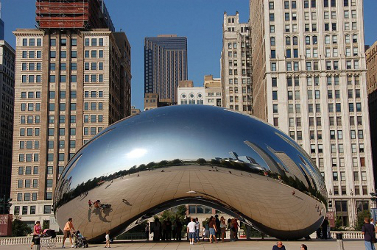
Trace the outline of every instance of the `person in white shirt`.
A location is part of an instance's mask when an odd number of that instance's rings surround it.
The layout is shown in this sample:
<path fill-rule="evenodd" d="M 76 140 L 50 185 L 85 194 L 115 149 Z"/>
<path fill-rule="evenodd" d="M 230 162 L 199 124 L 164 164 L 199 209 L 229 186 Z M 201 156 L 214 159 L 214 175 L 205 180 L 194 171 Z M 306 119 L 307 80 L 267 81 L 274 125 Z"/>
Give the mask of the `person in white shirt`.
<path fill-rule="evenodd" d="M 110 245 L 110 239 L 109 235 L 110 233 L 108 229 L 106 232 L 105 238 L 106 242 L 105 248 L 111 248 Z"/>
<path fill-rule="evenodd" d="M 196 225 L 192 217 L 191 220 L 188 224 L 187 227 L 187 232 L 189 236 L 189 240 L 191 245 L 195 244 L 194 243 L 195 233 Z"/>

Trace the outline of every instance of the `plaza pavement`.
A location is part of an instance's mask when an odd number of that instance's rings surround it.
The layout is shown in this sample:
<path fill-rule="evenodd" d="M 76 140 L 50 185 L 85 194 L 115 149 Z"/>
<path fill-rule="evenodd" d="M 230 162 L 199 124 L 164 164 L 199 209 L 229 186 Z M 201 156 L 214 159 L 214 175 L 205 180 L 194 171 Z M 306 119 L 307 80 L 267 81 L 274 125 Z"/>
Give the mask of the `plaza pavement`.
<path fill-rule="evenodd" d="M 142 250 L 192 250 L 215 250 L 219 249 L 224 250 L 271 250 L 276 241 L 274 240 L 265 240 L 263 241 L 243 241 L 219 243 L 200 242 L 200 243 L 193 245 L 189 245 L 189 243 L 184 241 L 179 243 L 175 242 L 161 242 L 157 243 L 153 242 L 116 242 L 111 245 L 111 249 Z M 283 242 L 287 250 L 300 250 L 300 245 L 304 243 L 307 245 L 309 250 L 338 250 L 338 245 L 336 240 L 314 240 L 310 241 L 295 241 Z M 345 240 L 344 243 L 345 250 L 364 250 L 364 241 L 360 240 Z M 25 250 L 30 249 L 30 245 L 17 245 L 13 246 L 0 246 L 0 250 Z M 95 250 L 96 249 L 104 249 L 104 244 L 98 244 L 96 245 L 89 245 L 89 249 Z M 61 249 L 60 245 L 52 249 Z M 71 249 L 67 247 L 66 250 Z"/>

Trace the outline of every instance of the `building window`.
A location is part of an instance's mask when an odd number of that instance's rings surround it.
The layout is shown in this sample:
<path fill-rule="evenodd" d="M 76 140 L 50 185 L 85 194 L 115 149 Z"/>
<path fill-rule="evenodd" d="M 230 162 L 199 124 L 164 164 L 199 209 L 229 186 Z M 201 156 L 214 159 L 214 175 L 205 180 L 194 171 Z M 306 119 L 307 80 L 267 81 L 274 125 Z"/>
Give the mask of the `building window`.
<path fill-rule="evenodd" d="M 51 214 L 51 205 L 44 205 L 44 214 Z"/>

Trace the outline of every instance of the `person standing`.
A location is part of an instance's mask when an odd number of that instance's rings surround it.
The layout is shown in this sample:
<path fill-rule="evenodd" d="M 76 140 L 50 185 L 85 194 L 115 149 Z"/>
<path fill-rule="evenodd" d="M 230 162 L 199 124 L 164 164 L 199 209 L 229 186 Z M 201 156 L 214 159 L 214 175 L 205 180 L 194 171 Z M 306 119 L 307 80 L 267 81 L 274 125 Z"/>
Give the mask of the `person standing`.
<path fill-rule="evenodd" d="M 285 246 L 283 245 L 281 241 L 278 241 L 276 245 L 273 246 L 272 250 L 286 250 Z"/>
<path fill-rule="evenodd" d="M 65 245 L 65 241 L 69 236 L 69 238 L 71 245 L 72 249 L 74 246 L 72 240 L 72 232 L 76 231 L 75 230 L 75 229 L 72 222 L 72 218 L 69 218 L 65 225 L 64 229 L 63 230 L 64 235 L 63 238 L 63 243 L 62 248 L 65 248 L 64 243 Z"/>
<path fill-rule="evenodd" d="M 106 242 L 105 248 L 111 248 L 110 245 L 110 236 L 109 235 L 110 233 L 108 229 L 106 232 L 105 238 Z"/>
<path fill-rule="evenodd" d="M 328 223 L 329 225 L 328 221 L 327 217 L 326 217 L 323 222 L 322 225 L 322 239 L 327 239 L 328 237 L 327 238 L 328 234 L 327 236 L 328 229 L 327 231 L 328 227 Z"/>
<path fill-rule="evenodd" d="M 161 237 L 161 224 L 158 218 L 156 217 L 154 222 L 153 231 L 153 241 L 159 241 Z"/>
<path fill-rule="evenodd" d="M 221 238 L 222 242 L 224 242 L 224 237 L 226 236 L 226 232 L 225 231 L 227 226 L 225 220 L 223 216 L 220 218 L 220 222 Z"/>
<path fill-rule="evenodd" d="M 172 227 L 172 223 L 170 219 L 171 218 L 167 218 L 166 227 L 166 240 L 171 241 Z"/>
<path fill-rule="evenodd" d="M 230 232 L 230 241 L 234 241 L 233 236 L 233 227 L 232 220 L 230 217 L 227 222 L 228 222 L 228 228 Z"/>
<path fill-rule="evenodd" d="M 232 226 L 233 230 L 233 240 L 238 240 L 238 223 L 236 218 L 233 218 L 232 220 L 233 228 Z"/>
<path fill-rule="evenodd" d="M 147 221 L 145 228 L 145 236 L 147 240 L 148 242 L 149 240 L 149 224 Z"/>
<path fill-rule="evenodd" d="M 34 225 L 33 232 L 33 236 L 32 240 L 31 249 L 33 249 L 33 246 L 36 245 L 40 245 L 40 236 L 42 232 L 42 227 L 41 229 L 40 221 L 36 221 L 36 224 Z"/>
<path fill-rule="evenodd" d="M 166 231 L 167 227 L 167 222 L 165 219 L 162 223 L 162 241 L 165 241 L 166 239 L 167 229 Z"/>
<path fill-rule="evenodd" d="M 221 236 L 220 227 L 220 221 L 217 214 L 215 215 L 216 229 L 217 229 L 216 233 L 216 237 L 219 241 Z"/>
<path fill-rule="evenodd" d="M 193 245 L 194 243 L 195 234 L 195 230 L 196 226 L 194 221 L 192 217 L 191 219 L 192 220 L 188 223 L 187 228 L 188 237 L 190 242 L 190 245 Z"/>
<path fill-rule="evenodd" d="M 307 250 L 307 246 L 304 244 L 303 244 L 300 246 L 300 250 Z"/>
<path fill-rule="evenodd" d="M 212 239 L 214 239 L 217 244 L 216 232 L 217 230 L 216 225 L 216 221 L 215 217 L 211 216 L 210 218 L 209 225 L 209 235 L 210 243 L 212 243 Z"/>
<path fill-rule="evenodd" d="M 370 219 L 367 217 L 365 217 L 364 220 L 364 224 L 362 227 L 362 234 L 364 235 L 364 239 L 365 249 L 368 250 L 375 250 L 375 248 L 374 244 L 376 241 L 375 233 L 375 229 L 374 225 L 370 224 Z"/>
<path fill-rule="evenodd" d="M 195 243 L 198 242 L 199 242 L 200 223 L 199 222 L 197 217 L 195 220 Z"/>
<path fill-rule="evenodd" d="M 176 228 L 176 237 L 177 241 L 181 241 L 182 228 L 182 224 L 179 218 L 177 217 L 175 222 Z"/>

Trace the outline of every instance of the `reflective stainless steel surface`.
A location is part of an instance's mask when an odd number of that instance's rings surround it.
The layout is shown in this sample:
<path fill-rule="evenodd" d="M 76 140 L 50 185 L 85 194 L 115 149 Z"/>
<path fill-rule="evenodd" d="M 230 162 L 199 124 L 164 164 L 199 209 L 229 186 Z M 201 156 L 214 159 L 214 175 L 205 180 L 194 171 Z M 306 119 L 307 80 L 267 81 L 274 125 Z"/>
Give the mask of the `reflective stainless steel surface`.
<path fill-rule="evenodd" d="M 94 240 L 102 240 L 106 230 L 111 230 L 113 236 L 149 217 L 155 213 L 176 205 L 193 203 L 209 205 L 230 214 L 272 236 L 283 239 L 293 239 L 305 236 L 316 230 L 321 224 L 325 216 L 326 191 L 322 177 L 308 155 L 290 138 L 279 130 L 253 117 L 216 107 L 206 106 L 185 105 L 154 109 L 123 120 L 109 127 L 96 136 L 75 155 L 66 167 L 55 190 L 54 207 L 57 220 L 61 228 L 69 217 L 73 218 L 74 225 L 88 238 Z M 104 208 L 88 207 L 88 200 L 100 200 L 102 204 L 112 205 Z"/>

